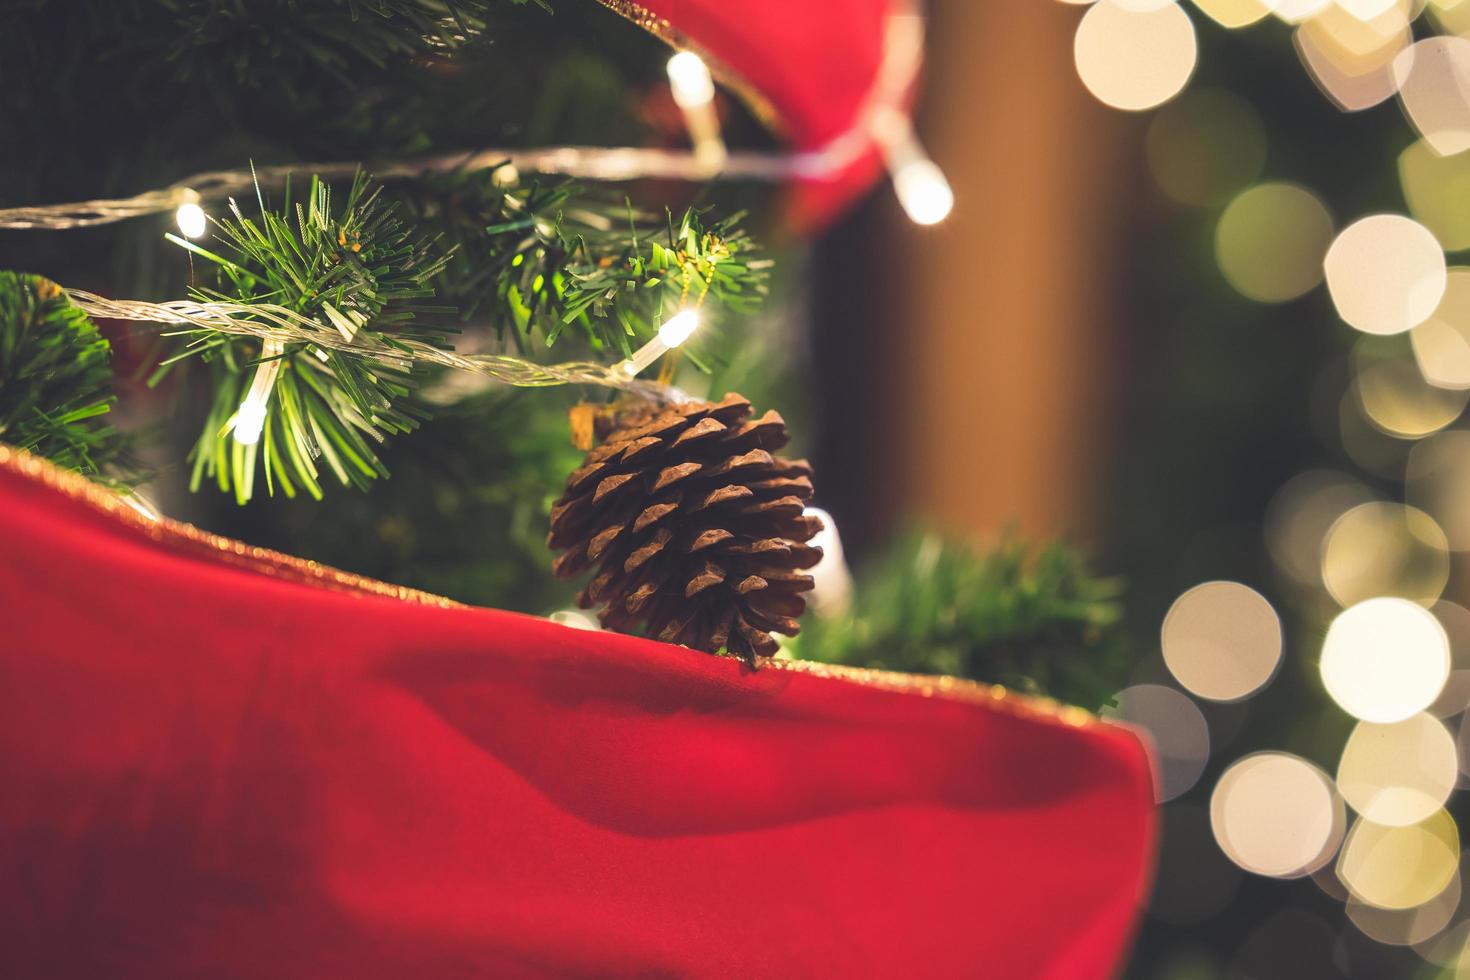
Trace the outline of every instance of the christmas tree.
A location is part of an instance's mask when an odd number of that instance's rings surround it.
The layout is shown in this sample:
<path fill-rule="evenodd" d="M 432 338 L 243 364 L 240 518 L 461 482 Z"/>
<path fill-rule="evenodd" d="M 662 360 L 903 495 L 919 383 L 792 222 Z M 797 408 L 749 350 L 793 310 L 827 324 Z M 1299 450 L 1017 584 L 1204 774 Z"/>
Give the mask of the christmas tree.
<path fill-rule="evenodd" d="M 787 440 L 811 452 L 807 346 L 799 319 L 807 241 L 886 166 L 905 210 L 920 224 L 943 220 L 953 198 L 907 118 L 920 58 L 923 22 L 904 4 L 854 15 L 825 58 L 848 74 L 824 76 L 818 57 L 786 81 L 750 68 L 808 36 L 733 27 L 729 13 L 696 10 L 673 22 L 644 8 L 499 0 L 238 3 L 200 2 L 10 3 L 3 46 L 9 127 L 28 138 L 0 163 L 0 384 L 0 439 L 117 488 L 137 503 L 264 546 L 456 600 L 577 620 L 574 595 L 608 626 L 708 650 L 960 675 L 1098 708 L 1121 686 L 1118 592 L 1062 544 L 1028 546 L 1013 536 L 992 552 L 953 540 L 900 535 L 868 549 L 852 587 L 816 472 L 776 451 Z M 739 391 L 760 410 L 724 408 Z M 818 611 L 802 619 L 813 587 Z"/>

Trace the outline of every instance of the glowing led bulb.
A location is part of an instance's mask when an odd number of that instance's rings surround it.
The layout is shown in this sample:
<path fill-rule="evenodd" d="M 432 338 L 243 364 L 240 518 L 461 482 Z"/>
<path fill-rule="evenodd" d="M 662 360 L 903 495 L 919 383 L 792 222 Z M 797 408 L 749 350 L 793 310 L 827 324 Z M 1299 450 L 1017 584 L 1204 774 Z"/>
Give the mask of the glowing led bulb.
<path fill-rule="evenodd" d="M 206 214 L 199 204 L 191 201 L 183 204 L 176 211 L 176 221 L 182 234 L 189 239 L 196 239 L 204 236 L 207 229 Z"/>
<path fill-rule="evenodd" d="M 920 225 L 933 225 L 947 217 L 953 208 L 954 195 L 945 175 L 926 153 L 915 135 L 911 121 L 906 114 L 894 109 L 875 112 L 869 123 L 870 132 L 882 152 L 899 202 L 911 220 Z"/>
<path fill-rule="evenodd" d="M 681 311 L 662 324 L 655 338 L 636 351 L 632 357 L 622 362 L 621 368 L 630 378 L 637 375 L 664 354 L 684 343 L 700 324 L 700 316 L 698 310 L 690 308 Z"/>
<path fill-rule="evenodd" d="M 667 70 L 675 102 L 684 109 L 712 102 L 715 92 L 712 77 L 704 61 L 696 54 L 690 51 L 682 51 L 672 56 L 667 64 Z"/>
<path fill-rule="evenodd" d="M 259 364 L 251 386 L 236 412 L 233 425 L 234 440 L 243 445 L 254 445 L 260 441 L 266 419 L 268 401 L 281 367 L 284 347 L 281 341 L 265 340 L 262 353 L 263 363 Z"/>
<path fill-rule="evenodd" d="M 266 416 L 265 400 L 243 402 L 237 412 L 234 433 L 235 440 L 242 445 L 254 445 L 260 441 Z"/>
<path fill-rule="evenodd" d="M 699 324 L 700 320 L 698 312 L 692 309 L 687 309 L 678 313 L 663 324 L 658 331 L 658 339 L 670 349 L 677 347 L 687 340 Z"/>
<path fill-rule="evenodd" d="M 911 220 L 920 225 L 933 225 L 947 217 L 953 208 L 954 196 L 951 187 L 941 170 L 929 159 L 910 161 L 893 174 L 894 187 L 901 205 Z"/>
<path fill-rule="evenodd" d="M 673 98 L 681 109 L 690 138 L 697 164 L 708 174 L 716 173 L 725 163 L 727 152 L 721 133 L 719 117 L 714 105 L 715 88 L 709 69 L 699 56 L 689 51 L 682 51 L 670 58 L 667 67 Z"/>

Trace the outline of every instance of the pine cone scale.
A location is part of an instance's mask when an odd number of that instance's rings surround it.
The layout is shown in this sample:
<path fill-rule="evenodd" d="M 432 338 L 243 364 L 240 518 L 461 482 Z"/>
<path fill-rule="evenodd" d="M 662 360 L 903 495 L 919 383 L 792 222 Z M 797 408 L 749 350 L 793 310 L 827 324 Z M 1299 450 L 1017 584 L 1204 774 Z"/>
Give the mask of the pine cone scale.
<path fill-rule="evenodd" d="M 771 411 L 752 421 L 750 403 L 734 394 L 717 403 L 689 403 L 657 413 L 645 410 L 601 432 L 604 440 L 570 476 L 561 499 L 553 506 L 548 545 L 565 551 L 552 565 L 556 575 L 569 578 L 594 565 L 599 570 L 578 598 L 584 606 L 603 605 L 600 616 L 606 628 L 645 634 L 712 652 L 727 649 L 749 660 L 778 649 L 771 632 L 795 633 L 812 579 L 797 572 L 820 558 L 821 550 L 808 544 L 821 523 L 802 514 L 813 493 L 809 464 L 772 455 L 788 441 L 783 419 Z"/>

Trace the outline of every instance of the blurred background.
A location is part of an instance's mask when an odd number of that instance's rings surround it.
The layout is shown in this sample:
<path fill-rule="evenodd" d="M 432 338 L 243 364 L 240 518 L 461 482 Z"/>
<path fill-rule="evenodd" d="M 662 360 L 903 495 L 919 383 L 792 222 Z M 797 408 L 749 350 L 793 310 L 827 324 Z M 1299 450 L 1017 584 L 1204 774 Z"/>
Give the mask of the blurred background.
<path fill-rule="evenodd" d="M 936 2 L 921 126 L 955 186 L 957 208 L 949 222 L 916 233 L 882 194 L 821 241 L 814 261 L 828 273 L 814 311 L 824 384 L 826 469 L 846 472 L 834 510 L 851 538 L 919 513 L 981 540 L 1012 524 L 1034 538 L 1068 534 L 1129 583 L 1125 602 L 1136 658 L 1116 712 L 1148 728 L 1160 748 L 1164 832 L 1155 894 L 1127 976 L 1151 979 L 1457 976 L 1470 910 L 1461 900 L 1464 740 L 1470 630 L 1463 551 L 1470 547 L 1470 436 L 1463 427 L 1470 365 L 1470 270 L 1455 269 L 1455 253 L 1470 246 L 1470 40 L 1470 4 L 1339 0 L 1104 0 L 1096 4 Z M 878 302 L 851 296 L 844 275 L 853 266 L 877 270 Z M 881 450 L 843 433 L 857 412 L 881 434 Z M 843 356 L 853 329 L 870 337 L 861 364 Z"/>
<path fill-rule="evenodd" d="M 1112 700 L 1106 712 L 1146 728 L 1158 748 L 1163 834 L 1156 887 L 1126 976 L 1163 979 L 1469 976 L 1470 903 L 1462 901 L 1464 797 L 1470 742 L 1461 717 L 1470 697 L 1470 430 L 1470 269 L 1455 264 L 1470 242 L 1470 33 L 1470 0 L 933 0 L 917 128 L 955 190 L 954 213 L 930 228 L 911 223 L 885 185 L 811 241 L 787 234 L 771 187 L 640 182 L 624 189 L 641 204 L 749 207 L 751 229 L 776 259 L 770 302 L 756 318 L 718 323 L 706 341 L 712 374 L 683 365 L 677 381 L 694 395 L 736 390 L 782 413 L 819 474 L 817 503 L 831 512 L 858 580 L 936 564 L 882 564 L 914 526 L 981 555 L 1002 542 L 1067 542 L 1104 578 L 1078 587 L 1067 564 L 1043 620 L 1074 623 L 1049 647 L 1060 677 L 1111 650 L 1084 686 L 1035 685 L 1062 698 Z M 141 4 L 60 4 L 0 45 L 0 76 L 42 61 L 79 79 L 70 86 L 0 85 L 14 131 L 45 135 L 46 155 L 0 146 L 0 205 L 133 193 L 208 168 L 315 159 L 386 158 L 481 144 L 681 145 L 686 135 L 663 74 L 668 48 L 589 0 L 558 0 L 553 31 L 535 7 L 507 7 L 490 20 L 482 61 L 415 74 L 413 100 L 364 76 L 347 87 L 235 72 L 241 41 Z M 118 352 L 122 420 L 150 436 L 148 493 L 164 512 L 236 537 L 459 599 L 586 623 L 544 551 L 546 508 L 581 455 L 567 440 L 567 411 L 585 391 L 514 392 L 459 382 L 430 385 L 436 419 L 383 453 L 393 476 L 363 494 L 332 487 L 326 504 L 261 496 L 247 504 L 186 486 L 203 394 L 183 378 L 146 388 L 158 338 L 106 324 Z M 179 298 L 194 274 L 160 217 L 67 233 L 0 232 L 0 264 L 118 297 Z M 163 57 L 121 50 L 91 61 L 76 52 L 143 12 L 192 41 Z M 945 661 L 897 614 L 888 634 L 926 649 L 869 662 L 1011 680 L 982 665 Z M 772 147 L 772 137 L 724 94 L 719 109 L 732 147 Z M 825 630 L 818 615 L 795 652 L 820 655 Z M 856 601 L 903 605 L 880 587 Z M 1024 599 L 1035 581 L 1003 586 Z"/>

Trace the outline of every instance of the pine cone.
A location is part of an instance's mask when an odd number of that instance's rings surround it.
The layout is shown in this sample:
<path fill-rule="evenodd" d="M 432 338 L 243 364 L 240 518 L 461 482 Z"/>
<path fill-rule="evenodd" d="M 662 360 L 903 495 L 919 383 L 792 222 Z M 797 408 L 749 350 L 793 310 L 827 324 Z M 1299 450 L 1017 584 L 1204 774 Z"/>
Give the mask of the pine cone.
<path fill-rule="evenodd" d="M 548 547 L 565 551 L 552 565 L 556 576 L 567 579 L 596 564 L 600 571 L 578 597 L 583 608 L 601 604 L 600 620 L 609 629 L 648 636 L 714 653 L 725 648 L 751 662 L 778 649 L 772 631 L 794 636 L 813 578 L 798 571 L 815 564 L 822 550 L 806 543 L 820 530 L 820 520 L 802 513 L 813 492 L 809 464 L 772 455 L 788 441 L 783 419 L 774 411 L 752 421 L 749 401 L 732 393 L 719 403 L 695 402 L 660 411 L 649 409 L 616 419 L 611 433 L 569 477 L 563 496 L 553 507 Z"/>

